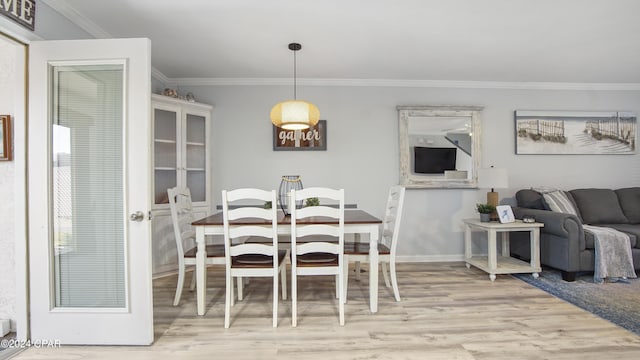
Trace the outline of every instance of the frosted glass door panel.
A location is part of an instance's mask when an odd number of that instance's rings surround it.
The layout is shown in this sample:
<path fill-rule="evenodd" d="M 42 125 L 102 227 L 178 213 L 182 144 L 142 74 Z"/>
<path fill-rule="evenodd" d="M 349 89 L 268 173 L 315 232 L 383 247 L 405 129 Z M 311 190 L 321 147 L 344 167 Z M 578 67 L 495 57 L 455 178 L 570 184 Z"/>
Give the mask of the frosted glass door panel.
<path fill-rule="evenodd" d="M 206 201 L 206 189 L 205 185 L 206 177 L 206 171 L 187 171 L 187 185 L 190 190 L 193 202 L 201 202 Z"/>
<path fill-rule="evenodd" d="M 175 144 L 177 131 L 176 128 L 178 123 L 177 120 L 177 113 L 174 111 L 170 111 L 159 109 L 155 109 L 154 114 L 154 138 L 157 140 L 172 140 Z"/>
<path fill-rule="evenodd" d="M 176 142 L 171 143 L 163 142 L 159 140 L 155 140 L 155 154 L 154 159 L 156 168 L 164 168 L 171 169 L 175 170 L 177 162 L 176 149 Z"/>
<path fill-rule="evenodd" d="M 168 204 L 167 188 L 176 187 L 178 176 L 178 172 L 177 165 L 178 161 L 177 156 L 177 138 L 178 112 L 160 109 L 154 109 L 154 170 L 155 174 L 154 179 L 154 199 L 155 204 Z"/>
<path fill-rule="evenodd" d="M 169 204 L 168 198 L 167 189 L 177 186 L 177 172 L 174 170 L 155 170 L 154 193 L 154 200 L 156 204 Z"/>
<path fill-rule="evenodd" d="M 187 125 L 187 143 L 196 143 L 203 144 L 206 142 L 205 135 L 205 117 L 191 114 L 186 114 Z"/>
<path fill-rule="evenodd" d="M 187 170 L 204 170 L 206 166 L 206 156 L 205 151 L 206 147 L 203 143 L 202 145 L 198 144 L 187 144 L 186 148 L 187 154 Z"/>
<path fill-rule="evenodd" d="M 206 120 L 204 116 L 190 114 L 186 114 L 186 171 L 187 185 L 191 191 L 192 201 L 206 201 Z"/>
<path fill-rule="evenodd" d="M 123 192 L 123 151 L 124 147 L 123 136 L 123 65 L 87 65 L 83 66 L 52 66 L 52 153 L 51 166 L 53 179 L 51 188 L 53 231 L 54 296 L 56 307 L 91 308 L 122 308 L 126 307 L 125 260 L 125 221 Z"/>

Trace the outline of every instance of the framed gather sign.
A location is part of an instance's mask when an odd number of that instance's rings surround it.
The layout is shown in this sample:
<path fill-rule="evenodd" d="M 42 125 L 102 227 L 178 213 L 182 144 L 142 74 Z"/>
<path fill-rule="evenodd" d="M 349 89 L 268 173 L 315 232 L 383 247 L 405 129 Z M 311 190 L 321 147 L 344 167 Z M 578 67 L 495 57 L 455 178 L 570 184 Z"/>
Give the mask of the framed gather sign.
<path fill-rule="evenodd" d="M 273 151 L 296 151 L 300 150 L 305 151 L 322 151 L 327 149 L 327 125 L 326 120 L 319 120 L 318 124 L 311 128 L 304 130 L 287 130 L 274 126 L 273 127 Z"/>
<path fill-rule="evenodd" d="M 0 149 L 0 161 L 8 161 L 12 160 L 12 155 L 11 132 L 11 128 L 10 115 L 0 115 L 0 142 L 1 140 Z"/>

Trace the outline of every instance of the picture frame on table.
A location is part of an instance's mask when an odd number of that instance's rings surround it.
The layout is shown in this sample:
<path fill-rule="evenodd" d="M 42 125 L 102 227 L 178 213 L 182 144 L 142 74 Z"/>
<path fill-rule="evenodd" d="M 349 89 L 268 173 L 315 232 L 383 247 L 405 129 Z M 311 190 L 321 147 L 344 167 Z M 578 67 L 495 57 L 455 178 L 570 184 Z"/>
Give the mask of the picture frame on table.
<path fill-rule="evenodd" d="M 2 142 L 0 145 L 0 161 L 12 161 L 12 147 L 11 124 L 11 115 L 0 115 L 0 141 Z"/>
<path fill-rule="evenodd" d="M 515 222 L 515 219 L 511 206 L 507 205 L 500 205 L 496 207 L 496 211 L 498 215 L 500 223 L 510 223 Z"/>

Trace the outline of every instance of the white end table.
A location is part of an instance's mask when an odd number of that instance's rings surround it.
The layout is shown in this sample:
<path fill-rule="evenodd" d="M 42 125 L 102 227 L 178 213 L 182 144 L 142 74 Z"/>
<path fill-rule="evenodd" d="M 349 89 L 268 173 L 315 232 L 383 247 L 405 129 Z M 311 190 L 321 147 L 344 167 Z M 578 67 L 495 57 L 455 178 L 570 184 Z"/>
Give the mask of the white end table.
<path fill-rule="evenodd" d="M 464 219 L 465 229 L 465 258 L 467 269 L 472 265 L 488 273 L 491 281 L 496 280 L 496 274 L 531 273 L 534 278 L 538 278 L 541 271 L 540 262 L 540 251 L 539 247 L 540 237 L 540 228 L 545 225 L 542 223 L 525 223 L 520 220 L 511 223 L 489 222 L 482 222 L 478 219 Z M 531 258 L 530 263 L 514 258 L 510 257 L 509 240 L 509 231 L 530 231 Z M 479 231 L 486 231 L 488 241 L 487 250 L 488 256 L 475 256 L 472 254 L 471 235 L 472 230 Z M 501 235 L 501 256 L 497 256 L 497 245 L 496 240 L 498 231 Z"/>

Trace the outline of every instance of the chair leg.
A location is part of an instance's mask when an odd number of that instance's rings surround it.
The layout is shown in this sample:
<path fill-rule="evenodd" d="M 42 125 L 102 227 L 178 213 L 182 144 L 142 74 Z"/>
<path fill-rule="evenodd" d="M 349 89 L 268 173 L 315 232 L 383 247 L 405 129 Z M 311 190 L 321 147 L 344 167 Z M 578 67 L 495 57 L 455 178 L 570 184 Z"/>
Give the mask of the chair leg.
<path fill-rule="evenodd" d="M 273 280 L 273 322 L 272 326 L 275 328 L 277 327 L 278 309 L 278 276 L 277 271 L 274 273 Z"/>
<path fill-rule="evenodd" d="M 230 319 L 231 303 L 233 300 L 233 280 L 228 269 L 227 268 L 226 283 L 226 287 L 225 306 L 225 310 L 224 327 L 229 328 L 230 323 Z"/>
<path fill-rule="evenodd" d="M 184 284 L 185 273 L 185 269 L 184 265 L 183 265 L 179 267 L 178 279 L 177 282 L 176 291 L 174 299 L 173 306 L 177 306 L 179 303 L 181 296 L 182 291 Z M 195 278 L 195 274 L 194 272 L 194 276 Z"/>
<path fill-rule="evenodd" d="M 355 279 L 356 281 L 360 281 L 361 264 L 360 261 L 356 261 L 355 264 Z"/>
<path fill-rule="evenodd" d="M 242 301 L 243 299 L 243 279 L 242 277 L 238 277 L 236 278 L 237 283 L 238 301 Z"/>
<path fill-rule="evenodd" d="M 343 267 L 343 275 L 344 289 L 343 287 L 344 295 L 344 303 L 348 302 L 347 301 L 348 295 L 348 278 L 349 272 L 348 261 L 345 261 L 345 263 Z"/>
<path fill-rule="evenodd" d="M 386 287 L 391 287 L 391 285 L 389 281 L 389 277 L 388 273 L 387 264 L 386 262 L 382 262 L 380 263 L 381 265 L 382 271 L 385 282 Z"/>
<path fill-rule="evenodd" d="M 295 268 L 293 272 L 292 270 L 291 281 L 291 288 L 292 308 L 291 312 L 292 316 L 292 327 L 296 327 L 297 325 L 297 277 L 295 273 Z"/>
<path fill-rule="evenodd" d="M 341 273 L 336 276 L 338 277 L 337 281 L 339 285 L 339 300 L 338 298 L 339 306 L 339 318 L 340 326 L 344 326 L 345 322 L 345 301 L 346 303 L 345 292 L 344 279 L 341 278 Z"/>
<path fill-rule="evenodd" d="M 193 272 L 192 270 L 192 274 L 190 287 L 190 291 L 194 291 L 196 286 L 196 273 L 195 268 Z"/>
<path fill-rule="evenodd" d="M 401 300 L 399 293 L 398 284 L 396 274 L 396 265 L 394 260 L 392 259 L 390 262 L 390 269 L 391 281 L 393 288 L 395 298 L 397 302 L 400 302 Z"/>
<path fill-rule="evenodd" d="M 280 275 L 282 292 L 282 298 L 283 300 L 287 300 L 287 290 L 286 271 L 286 264 L 284 261 L 281 267 L 281 271 Z"/>
<path fill-rule="evenodd" d="M 341 287 L 340 283 L 341 281 L 341 276 L 337 274 L 335 276 L 335 284 L 336 290 L 335 288 L 336 294 L 336 299 L 340 299 L 340 291 Z"/>
<path fill-rule="evenodd" d="M 233 282 L 234 281 L 233 277 L 230 276 L 228 282 L 229 280 L 230 286 L 230 306 L 232 306 L 232 308 L 235 304 L 235 292 Z"/>

